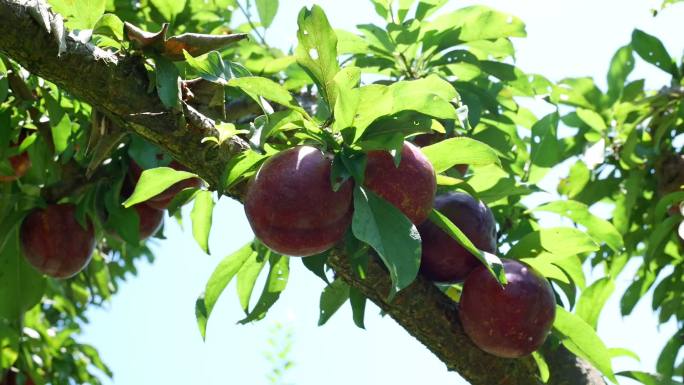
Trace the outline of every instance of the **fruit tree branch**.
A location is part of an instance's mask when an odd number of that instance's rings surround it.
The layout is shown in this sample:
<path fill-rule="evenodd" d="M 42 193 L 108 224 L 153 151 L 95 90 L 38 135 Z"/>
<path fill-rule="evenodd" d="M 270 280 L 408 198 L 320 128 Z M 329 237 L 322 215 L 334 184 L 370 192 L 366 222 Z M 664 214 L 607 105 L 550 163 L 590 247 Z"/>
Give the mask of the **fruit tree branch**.
<path fill-rule="evenodd" d="M 136 133 L 166 150 L 176 159 L 205 179 L 214 189 L 219 186 L 220 176 L 230 158 L 248 148 L 248 143 L 235 136 L 218 147 L 200 143 L 204 137 L 215 134 L 212 121 L 188 106 L 174 110 L 164 107 L 155 93 L 150 92 L 148 75 L 141 57 L 112 54 L 67 35 L 61 40 L 58 33 L 48 31 L 45 25 L 59 21 L 51 12 L 40 12 L 41 3 L 36 1 L 0 0 L 0 51 L 34 74 L 54 83 L 66 91 L 103 112 L 123 128 Z M 366 279 L 360 279 L 352 272 L 346 257 L 340 253 L 334 253 L 329 262 L 339 276 L 362 292 L 420 341 L 451 369 L 458 372 L 474 385 L 538 385 L 536 366 L 530 358 L 514 360 L 496 358 L 481 351 L 472 344 L 461 328 L 454 303 L 430 283 L 420 278 L 412 285 L 398 294 L 392 302 L 387 300 L 390 284 L 388 274 L 378 262 L 370 261 Z M 563 377 L 586 378 L 581 371 L 564 371 Z M 602 381 L 587 380 L 581 385 L 603 385 Z M 230 195 L 239 196 L 239 191 L 232 191 Z M 574 356 L 571 360 L 581 361 Z"/>
<path fill-rule="evenodd" d="M 393 300 L 388 301 L 387 297 L 392 286 L 388 275 L 382 264 L 375 257 L 369 261 L 365 279 L 358 278 L 345 255 L 333 253 L 328 261 L 340 278 L 359 290 L 376 304 L 445 363 L 448 369 L 455 371 L 474 385 L 541 385 L 537 378 L 537 366 L 531 358 L 517 359 L 505 359 L 492 356 L 477 348 L 465 334 L 458 318 L 456 303 L 444 294 L 432 283 L 420 277 L 412 284 L 398 293 Z"/>
<path fill-rule="evenodd" d="M 211 186 L 218 186 L 223 167 L 228 159 L 236 153 L 248 148 L 247 143 L 236 137 L 217 146 L 211 142 L 202 143 L 202 139 L 208 136 L 220 136 L 211 125 L 196 125 L 195 110 L 185 105 L 185 119 L 181 109 L 175 110 L 166 108 L 155 94 L 150 92 L 149 82 L 143 59 L 139 56 L 128 56 L 110 53 L 90 44 L 86 44 L 67 34 L 61 42 L 66 46 L 61 54 L 59 35 L 55 29 L 48 31 L 44 23 L 39 23 L 39 2 L 1 0 L 0 5 L 0 51 L 20 64 L 32 73 L 53 82 L 79 99 L 86 101 L 106 114 L 117 123 L 165 149 L 174 157 L 191 169 L 198 171 Z M 55 15 L 50 12 L 46 16 L 56 25 Z"/>

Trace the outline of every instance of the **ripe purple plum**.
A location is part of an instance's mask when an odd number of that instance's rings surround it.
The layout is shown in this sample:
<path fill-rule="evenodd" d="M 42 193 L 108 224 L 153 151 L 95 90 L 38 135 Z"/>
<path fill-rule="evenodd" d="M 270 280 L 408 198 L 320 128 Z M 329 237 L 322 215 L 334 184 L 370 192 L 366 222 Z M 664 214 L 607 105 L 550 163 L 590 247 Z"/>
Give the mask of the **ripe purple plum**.
<path fill-rule="evenodd" d="M 43 209 L 35 210 L 26 217 L 22 223 L 20 231 L 20 236 L 23 253 L 29 263 L 39 271 L 49 276 L 62 279 L 72 277 L 81 271 L 89 263 L 95 244 L 94 230 L 91 221 L 87 221 L 86 227 L 81 226 L 76 219 L 76 206 L 69 204 L 52 204 Z"/>
<path fill-rule="evenodd" d="M 330 181 L 332 162 L 331 157 L 320 150 L 310 146 L 299 146 L 282 151 L 268 159 L 253 178 L 249 182 L 244 202 L 244 208 L 249 222 L 257 238 L 270 248 L 279 253 L 292 256 L 310 256 L 327 250 L 342 239 L 351 222 L 352 214 L 352 182 L 348 180 L 335 192 Z"/>
<path fill-rule="evenodd" d="M 471 272 L 465 281 L 459 305 L 459 314 L 465 332 L 477 347 L 493 355 L 506 358 L 515 358 L 527 355 L 538 349 L 545 342 L 554 321 L 556 308 L 554 293 L 549 283 L 543 276 L 526 264 L 513 260 L 504 260 L 503 264 L 508 283 L 502 287 L 483 265 Z"/>
<path fill-rule="evenodd" d="M 364 184 L 369 189 L 384 199 L 391 203 L 407 216 L 413 223 L 417 225 L 425 221 L 431 211 L 436 191 L 436 177 L 434 169 L 425 155 L 414 145 L 408 142 L 404 142 L 399 167 L 395 166 L 392 156 L 386 151 L 372 151 L 368 153 Z"/>
<path fill-rule="evenodd" d="M 472 270 L 481 265 L 480 261 L 453 238 L 430 221 L 426 221 L 417 227 L 422 239 L 422 253 L 420 271 L 428 279 L 436 282 L 455 283 L 463 281 Z M 453 192 L 435 197 L 434 208 L 444 215 L 456 225 L 478 249 L 492 253 L 496 252 L 496 225 L 494 217 L 490 209 L 482 202 L 465 193 Z"/>

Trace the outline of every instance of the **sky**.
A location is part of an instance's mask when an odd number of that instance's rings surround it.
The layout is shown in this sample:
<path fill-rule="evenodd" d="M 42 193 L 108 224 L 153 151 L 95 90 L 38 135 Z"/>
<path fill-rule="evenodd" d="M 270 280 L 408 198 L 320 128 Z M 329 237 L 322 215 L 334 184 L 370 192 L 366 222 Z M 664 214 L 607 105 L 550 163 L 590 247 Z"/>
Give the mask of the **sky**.
<path fill-rule="evenodd" d="M 243 317 L 233 284 L 229 286 L 217 304 L 208 325 L 206 343 L 199 335 L 194 314 L 194 304 L 212 271 L 222 258 L 251 240 L 252 235 L 240 204 L 223 197 L 216 208 L 210 243 L 212 256 L 205 255 L 192 239 L 186 207 L 185 230 L 167 217 L 165 230 L 166 240 L 154 240 L 153 249 L 157 257 L 154 264 L 140 263 L 138 276 L 130 278 L 105 308 L 92 310 L 80 340 L 95 345 L 115 374 L 114 380 L 104 384 L 129 385 L 157 384 L 176 385 L 266 385 L 273 366 L 266 358 L 269 353 L 278 353 L 278 345 L 268 341 L 282 341 L 290 334 L 291 348 L 289 358 L 294 364 L 278 385 L 338 385 L 375 383 L 398 385 L 454 385 L 467 384 L 456 374 L 448 371 L 440 361 L 389 318 L 380 316 L 377 308 L 370 304 L 366 312 L 366 331 L 354 327 L 348 303 L 324 327 L 317 327 L 319 295 L 325 284 L 304 268 L 300 260 L 292 258 L 288 288 L 263 321 L 244 326 L 235 323 Z M 527 23 L 528 38 L 515 40 L 518 66 L 528 72 L 542 74 L 555 81 L 572 76 L 593 76 L 599 86 L 604 86 L 609 61 L 616 49 L 629 42 L 632 30 L 636 27 L 661 38 L 672 55 L 679 57 L 684 49 L 684 36 L 681 32 L 681 22 L 684 18 L 684 5 L 670 7 L 654 19 L 649 11 L 658 3 L 633 0 L 502 0 L 478 2 L 516 15 Z M 650 294 L 637 305 L 633 315 L 624 319 L 619 315 L 619 296 L 613 296 L 606 306 L 599 324 L 599 333 L 609 347 L 628 348 L 640 354 L 641 362 L 625 359 L 614 360 L 615 369 L 653 371 L 657 355 L 676 327 L 674 321 L 657 328 L 656 318 L 650 310 Z M 333 27 L 353 30 L 356 24 L 380 21 L 368 0 L 322 0 L 315 2 L 323 7 Z M 266 37 L 270 44 L 286 50 L 296 44 L 296 16 L 301 7 L 313 5 L 314 1 L 280 0 L 280 11 Z M 657 71 L 640 62 L 632 78 L 646 78 L 649 88 L 658 88 L 668 80 Z M 619 279 L 617 293 L 621 293 L 629 284 L 638 265 L 631 263 Z M 559 170 L 542 182 L 542 187 L 552 188 L 564 170 Z M 477 3 L 451 0 L 445 11 Z M 596 280 L 601 272 L 586 272 Z M 532 106 L 536 111 L 543 112 L 542 106 Z M 626 380 L 620 384 L 634 384 Z"/>

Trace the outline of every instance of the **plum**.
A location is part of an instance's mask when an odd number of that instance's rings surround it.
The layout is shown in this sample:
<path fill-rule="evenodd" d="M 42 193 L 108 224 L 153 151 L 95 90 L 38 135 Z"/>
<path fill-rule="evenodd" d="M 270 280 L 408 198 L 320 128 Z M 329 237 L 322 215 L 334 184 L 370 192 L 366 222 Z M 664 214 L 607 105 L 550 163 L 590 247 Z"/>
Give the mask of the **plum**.
<path fill-rule="evenodd" d="M 544 342 L 548 335 L 554 321 L 556 308 L 555 298 L 550 284 L 543 276 L 526 264 L 513 260 L 503 260 L 504 269 L 508 282 L 503 288 L 483 265 L 471 272 L 465 280 L 459 306 L 459 315 L 465 332 L 477 347 L 493 355 L 506 358 L 515 358 L 524 356 L 538 349 Z"/>
<path fill-rule="evenodd" d="M 69 204 L 52 204 L 43 209 L 36 210 L 27 215 L 22 223 L 20 231 L 20 237 L 23 253 L 29 263 L 39 271 L 54 278 L 68 278 L 77 274 L 88 264 L 95 246 L 94 230 L 91 222 L 87 220 L 86 228 L 76 221 L 76 206 Z"/>
<path fill-rule="evenodd" d="M 422 239 L 422 253 L 420 270 L 423 276 L 435 282 L 453 283 L 462 282 L 472 270 L 481 265 L 480 261 L 450 236 L 431 221 L 426 221 L 417 227 Z M 493 214 L 486 205 L 467 194 L 458 192 L 453 192 L 435 197 L 434 208 L 453 222 L 468 238 L 478 249 L 492 253 L 496 252 L 496 226 Z"/>
<path fill-rule="evenodd" d="M 388 151 L 372 151 L 368 153 L 364 184 L 369 189 L 384 199 L 391 203 L 407 216 L 413 223 L 417 225 L 425 221 L 431 211 L 436 191 L 436 176 L 432 165 L 419 148 L 408 142 L 403 143 L 400 165 L 396 167 L 392 157 Z"/>
<path fill-rule="evenodd" d="M 327 250 L 342 239 L 351 222 L 352 214 L 352 182 L 348 179 L 336 192 L 332 190 L 331 177 L 331 157 L 320 150 L 310 146 L 298 146 L 280 152 L 267 160 L 248 184 L 244 202 L 244 208 L 249 222 L 257 238 L 270 248 L 279 253 L 292 256 L 310 256 Z"/>
<path fill-rule="evenodd" d="M 139 236 L 140 240 L 146 239 L 157 233 L 163 223 L 164 217 L 164 211 L 151 207 L 144 203 L 141 203 L 133 206 L 139 217 Z"/>

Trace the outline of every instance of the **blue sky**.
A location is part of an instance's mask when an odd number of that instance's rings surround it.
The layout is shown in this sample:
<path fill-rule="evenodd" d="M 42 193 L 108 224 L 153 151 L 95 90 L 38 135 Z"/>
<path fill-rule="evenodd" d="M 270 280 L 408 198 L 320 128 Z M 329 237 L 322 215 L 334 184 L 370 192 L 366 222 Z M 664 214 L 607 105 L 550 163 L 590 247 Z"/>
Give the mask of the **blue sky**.
<path fill-rule="evenodd" d="M 447 372 L 443 364 L 391 320 L 378 315 L 378 309 L 372 306 L 366 310 L 366 331 L 354 327 L 348 304 L 323 327 L 317 327 L 319 296 L 324 284 L 302 267 L 300 260 L 292 259 L 289 287 L 264 321 L 245 326 L 235 325 L 242 315 L 232 284 L 216 306 L 208 327 L 207 341 L 203 342 L 197 330 L 193 303 L 220 259 L 249 241 L 252 235 L 240 205 L 223 197 L 216 208 L 211 239 L 212 256 L 204 255 L 192 238 L 187 223 L 184 231 L 175 221 L 167 220 L 165 241 L 156 241 L 154 248 L 157 259 L 153 265 L 140 264 L 138 277 L 131 278 L 106 308 L 91 311 L 81 339 L 96 346 L 115 374 L 114 381 L 107 384 L 128 385 L 156 384 L 253 385 L 269 384 L 266 376 L 273 366 L 264 358 L 276 323 L 293 334 L 291 358 L 295 364 L 285 377 L 285 383 L 295 385 L 336 385 L 381 383 L 397 385 L 430 384 L 466 384 L 457 374 Z M 684 49 L 684 38 L 679 27 L 684 19 L 684 6 L 673 6 L 654 19 L 648 11 L 658 3 L 633 0 L 517 0 L 477 2 L 518 15 L 527 23 L 528 38 L 516 40 L 518 66 L 528 72 L 543 74 L 555 81 L 568 76 L 594 76 L 600 87 L 604 85 L 609 61 L 615 50 L 629 41 L 632 29 L 636 27 L 660 37 L 673 55 L 679 56 Z M 642 300 L 631 317 L 623 320 L 619 315 L 619 296 L 609 301 L 600 322 L 599 332 L 609 346 L 629 348 L 639 353 L 643 361 L 615 360 L 617 370 L 631 369 L 652 370 L 658 353 L 676 327 L 672 321 L 659 329 L 650 309 L 650 297 Z M 368 0 L 317 1 L 326 11 L 333 27 L 351 30 L 357 24 L 379 21 Z M 280 11 L 267 35 L 270 44 L 286 49 L 295 44 L 296 15 L 301 7 L 315 2 L 298 0 L 281 0 Z M 645 77 L 650 88 L 663 85 L 669 79 L 640 62 L 633 78 Z M 618 293 L 630 283 L 636 265 L 632 264 L 620 278 Z M 477 3 L 472 1 L 452 1 L 444 8 L 451 9 Z M 544 181 L 544 187 L 554 187 L 558 171 Z M 536 111 L 543 112 L 543 107 L 532 104 Z"/>

